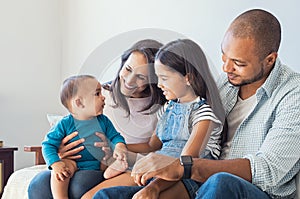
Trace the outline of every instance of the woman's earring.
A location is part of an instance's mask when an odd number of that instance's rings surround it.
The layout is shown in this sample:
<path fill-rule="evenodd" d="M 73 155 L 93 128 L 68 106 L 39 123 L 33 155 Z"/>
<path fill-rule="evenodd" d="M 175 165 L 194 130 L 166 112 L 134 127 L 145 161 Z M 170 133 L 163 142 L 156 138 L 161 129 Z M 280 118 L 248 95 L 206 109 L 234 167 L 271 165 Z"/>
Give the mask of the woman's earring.
<path fill-rule="evenodd" d="M 190 82 L 188 81 L 187 80 L 187 85 L 190 86 L 191 86 Z"/>

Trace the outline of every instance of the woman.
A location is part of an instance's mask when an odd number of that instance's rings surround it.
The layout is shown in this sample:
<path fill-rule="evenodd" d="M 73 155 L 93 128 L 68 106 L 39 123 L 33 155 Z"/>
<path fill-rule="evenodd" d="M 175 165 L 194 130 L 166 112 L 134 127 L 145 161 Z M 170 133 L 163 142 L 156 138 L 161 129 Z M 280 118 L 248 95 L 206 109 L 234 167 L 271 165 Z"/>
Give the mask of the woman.
<path fill-rule="evenodd" d="M 156 125 L 157 121 L 155 113 L 157 110 L 165 101 L 161 91 L 156 85 L 157 80 L 155 75 L 153 66 L 155 54 L 162 45 L 162 44 L 154 40 L 141 40 L 133 45 L 132 47 L 123 53 L 121 60 L 121 66 L 116 77 L 111 83 L 104 86 L 107 90 L 103 93 L 106 97 L 106 102 L 110 105 L 105 107 L 104 114 L 108 116 L 118 131 L 124 136 L 126 143 L 129 143 L 128 149 L 134 148 L 135 144 L 141 143 L 149 139 Z M 87 191 L 104 180 L 101 171 L 82 171 L 77 172 L 72 178 L 69 187 L 69 198 L 79 198 Z M 29 199 L 52 198 L 50 187 L 50 171 L 44 171 L 35 176 L 31 182 L 28 189 L 28 195 Z M 75 147 L 84 141 L 82 139 L 64 146 L 77 133 L 75 133 L 63 140 L 59 151 L 61 158 L 68 158 L 75 159 L 80 157 L 76 153 L 82 150 L 83 146 L 76 148 Z M 103 150 L 107 151 L 107 144 L 105 141 L 101 143 L 95 143 L 95 146 L 102 147 Z M 143 122 L 147 120 L 147 125 Z M 106 138 L 101 137 L 103 141 Z"/>

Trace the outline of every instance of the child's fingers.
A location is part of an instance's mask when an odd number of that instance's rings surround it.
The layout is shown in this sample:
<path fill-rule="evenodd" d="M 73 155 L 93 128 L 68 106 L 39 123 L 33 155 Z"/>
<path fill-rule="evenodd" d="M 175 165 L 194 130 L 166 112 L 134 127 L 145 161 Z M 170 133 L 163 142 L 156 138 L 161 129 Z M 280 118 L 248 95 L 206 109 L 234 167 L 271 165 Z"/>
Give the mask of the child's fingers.
<path fill-rule="evenodd" d="M 70 171 L 68 170 L 66 170 L 62 172 L 63 177 L 66 178 L 70 177 Z"/>
<path fill-rule="evenodd" d="M 118 159 L 118 154 L 116 153 L 114 153 L 113 156 L 114 159 Z"/>
<path fill-rule="evenodd" d="M 64 181 L 65 178 L 62 173 L 57 173 L 56 178 L 56 179 L 60 181 Z"/>

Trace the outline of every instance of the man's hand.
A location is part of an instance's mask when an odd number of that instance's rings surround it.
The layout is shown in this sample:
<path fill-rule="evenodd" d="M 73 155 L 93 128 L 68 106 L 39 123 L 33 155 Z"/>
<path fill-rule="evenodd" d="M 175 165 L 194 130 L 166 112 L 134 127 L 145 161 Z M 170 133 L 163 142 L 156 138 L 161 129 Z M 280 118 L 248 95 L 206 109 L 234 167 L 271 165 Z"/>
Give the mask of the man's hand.
<path fill-rule="evenodd" d="M 58 156 L 59 154 L 60 159 L 77 159 L 81 158 L 81 155 L 75 155 L 77 154 L 84 149 L 84 146 L 76 147 L 77 146 L 82 143 L 84 142 L 84 140 L 83 138 L 70 143 L 66 145 L 66 143 L 70 141 L 73 138 L 78 135 L 78 132 L 73 132 L 73 133 L 65 137 L 62 141 L 58 151 Z"/>
<path fill-rule="evenodd" d="M 147 180 L 153 178 L 151 177 L 156 177 L 169 181 L 177 181 L 181 179 L 183 175 L 184 169 L 180 164 L 180 163 L 179 159 L 154 153 L 151 153 L 136 162 L 132 171 L 131 175 L 136 183 L 141 186 L 146 184 Z"/>

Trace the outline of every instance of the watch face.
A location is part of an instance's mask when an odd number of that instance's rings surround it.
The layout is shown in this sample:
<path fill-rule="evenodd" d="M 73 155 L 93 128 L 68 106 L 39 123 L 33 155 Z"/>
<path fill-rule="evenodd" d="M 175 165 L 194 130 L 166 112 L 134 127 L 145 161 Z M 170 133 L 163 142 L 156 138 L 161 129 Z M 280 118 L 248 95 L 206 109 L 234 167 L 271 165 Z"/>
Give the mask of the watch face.
<path fill-rule="evenodd" d="M 181 156 L 180 159 L 181 164 L 186 165 L 191 165 L 193 162 L 193 160 L 191 156 Z"/>

